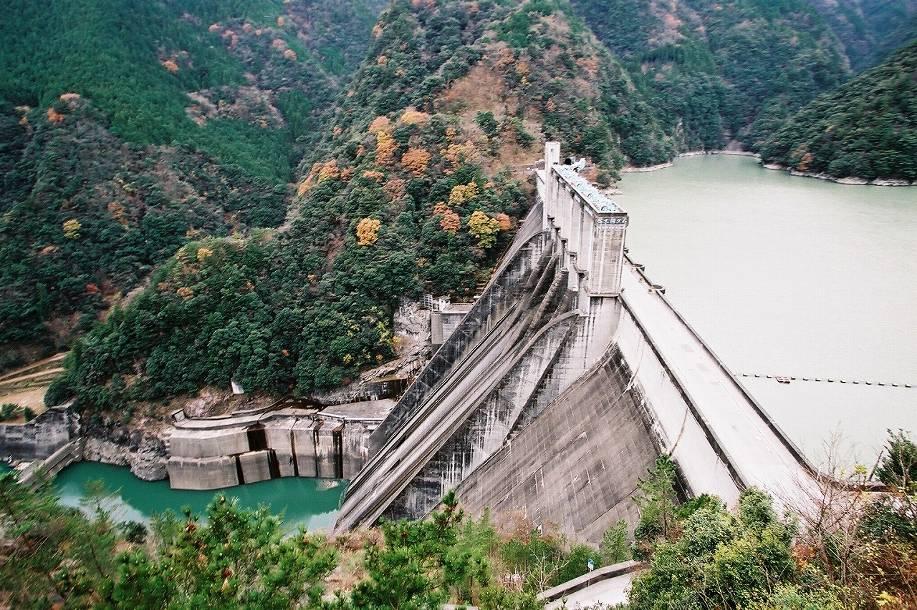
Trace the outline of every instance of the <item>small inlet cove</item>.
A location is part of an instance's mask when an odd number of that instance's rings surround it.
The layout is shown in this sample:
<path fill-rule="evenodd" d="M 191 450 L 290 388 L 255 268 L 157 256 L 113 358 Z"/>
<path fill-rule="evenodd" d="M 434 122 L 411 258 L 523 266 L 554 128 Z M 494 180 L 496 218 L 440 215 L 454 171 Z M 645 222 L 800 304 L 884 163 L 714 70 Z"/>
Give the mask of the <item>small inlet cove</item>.
<path fill-rule="evenodd" d="M 630 215 L 627 240 L 631 259 L 646 266 L 647 275 L 666 288 L 666 295 L 781 428 L 812 461 L 823 465 L 829 450 L 841 463 L 873 465 L 890 429 L 917 432 L 917 200 L 917 188 L 843 185 L 762 168 L 754 158 L 709 154 L 678 159 L 673 166 L 652 172 L 624 174 L 616 200 Z"/>
<path fill-rule="evenodd" d="M 734 156 L 698 156 L 678 159 L 673 166 L 651 172 L 625 174 L 615 200 L 631 215 L 627 238 L 631 259 L 645 265 L 648 276 L 666 288 L 666 295 L 794 443 L 815 463 L 824 464 L 830 444 L 841 462 L 873 465 L 890 429 L 917 432 L 917 280 L 917 189 L 842 185 L 764 169 L 753 158 Z M 321 479 L 284 478 L 212 492 L 172 490 L 166 481 L 150 483 L 137 479 L 125 468 L 80 462 L 58 475 L 56 487 L 65 504 L 79 506 L 89 481 L 100 480 L 113 495 L 105 502 L 116 520 L 148 522 L 155 513 L 188 507 L 199 513 L 217 493 L 236 498 L 245 506 L 268 505 L 273 512 L 283 513 L 286 530 L 331 528 L 347 482 Z"/>
<path fill-rule="evenodd" d="M 128 468 L 96 463 L 83 462 L 68 467 L 56 477 L 54 484 L 62 503 L 68 506 L 85 508 L 85 500 L 89 483 L 102 482 L 105 494 L 102 505 L 116 522 L 134 521 L 148 525 L 156 514 L 171 511 L 179 515 L 187 508 L 200 515 L 215 496 L 222 495 L 238 499 L 240 506 L 254 508 L 265 504 L 272 513 L 283 515 L 284 531 L 295 532 L 301 526 L 310 531 L 329 530 L 333 525 L 341 496 L 346 488 L 346 481 L 326 479 L 283 478 L 213 491 L 195 491 L 170 489 L 168 481 L 147 482 L 136 478 Z"/>

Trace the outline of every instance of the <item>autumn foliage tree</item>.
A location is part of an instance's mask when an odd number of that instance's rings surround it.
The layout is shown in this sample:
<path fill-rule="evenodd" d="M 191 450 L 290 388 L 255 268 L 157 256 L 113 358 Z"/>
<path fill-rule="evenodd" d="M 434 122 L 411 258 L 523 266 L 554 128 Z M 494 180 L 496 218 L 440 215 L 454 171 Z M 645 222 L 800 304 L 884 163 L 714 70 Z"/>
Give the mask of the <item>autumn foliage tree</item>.
<path fill-rule="evenodd" d="M 81 223 L 77 220 L 71 218 L 64 222 L 62 226 L 64 235 L 68 239 L 76 239 L 80 236 Z"/>
<path fill-rule="evenodd" d="M 449 206 L 457 206 L 472 200 L 478 195 L 478 188 L 476 182 L 469 182 L 468 184 L 458 185 L 452 188 L 449 198 Z"/>
<path fill-rule="evenodd" d="M 434 207 L 434 215 L 440 216 L 440 228 L 444 231 L 451 233 L 457 233 L 461 226 L 461 219 L 459 215 L 448 207 L 445 203 L 441 202 Z"/>
<path fill-rule="evenodd" d="M 373 218 L 363 218 L 358 223 L 356 232 L 358 245 L 363 246 L 369 246 L 375 243 L 378 238 L 378 233 L 381 227 L 381 221 Z"/>
<path fill-rule="evenodd" d="M 397 143 L 389 132 L 384 130 L 381 130 L 376 133 L 377 144 L 376 149 L 376 160 L 377 164 L 385 166 L 391 164 L 398 146 Z"/>
<path fill-rule="evenodd" d="M 402 166 L 416 177 L 422 177 L 427 169 L 431 156 L 429 152 L 421 148 L 410 148 L 402 157 L 401 162 Z"/>
<path fill-rule="evenodd" d="M 478 239 L 478 244 L 482 249 L 487 249 L 493 246 L 496 242 L 498 234 L 500 230 L 500 223 L 495 219 L 490 217 L 482 211 L 478 210 L 471 215 L 468 221 L 469 232 Z"/>

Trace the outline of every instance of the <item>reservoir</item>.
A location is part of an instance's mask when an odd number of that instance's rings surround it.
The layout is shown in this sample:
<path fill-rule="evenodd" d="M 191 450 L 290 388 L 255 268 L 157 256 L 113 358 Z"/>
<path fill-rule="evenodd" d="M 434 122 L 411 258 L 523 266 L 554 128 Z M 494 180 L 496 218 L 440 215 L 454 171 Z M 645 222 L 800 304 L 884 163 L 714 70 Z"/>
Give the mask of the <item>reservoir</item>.
<path fill-rule="evenodd" d="M 645 265 L 648 276 L 666 288 L 666 295 L 734 373 L 833 379 L 832 383 L 738 378 L 784 431 L 815 462 L 823 465 L 830 445 L 842 463 L 862 462 L 871 468 L 891 428 L 917 434 L 917 189 L 844 185 L 763 169 L 754 158 L 734 156 L 698 156 L 678 159 L 672 167 L 652 172 L 626 174 L 619 185 L 622 194 L 613 197 L 630 215 L 627 239 L 631 259 Z M 863 381 L 913 385 L 912 389 L 864 385 Z"/>
<path fill-rule="evenodd" d="M 68 467 L 56 477 L 54 484 L 62 503 L 68 506 L 79 507 L 86 490 L 86 482 L 101 481 L 111 495 L 102 503 L 115 522 L 134 521 L 148 524 L 154 515 L 169 510 L 181 515 L 184 506 L 200 516 L 208 504 L 216 495 L 239 498 L 240 507 L 255 508 L 262 504 L 269 506 L 272 513 L 284 515 L 284 531 L 295 531 L 300 525 L 312 531 L 329 529 L 333 526 L 341 495 L 346 488 L 346 481 L 289 477 L 213 491 L 170 490 L 168 481 L 147 482 L 136 478 L 128 468 L 88 462 L 83 462 Z"/>

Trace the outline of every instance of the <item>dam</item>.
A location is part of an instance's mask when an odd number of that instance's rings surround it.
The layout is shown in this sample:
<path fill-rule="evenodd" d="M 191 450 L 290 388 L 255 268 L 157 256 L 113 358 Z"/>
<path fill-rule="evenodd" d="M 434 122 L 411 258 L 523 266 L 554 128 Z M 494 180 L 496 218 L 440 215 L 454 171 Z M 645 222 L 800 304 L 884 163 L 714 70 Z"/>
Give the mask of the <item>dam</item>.
<path fill-rule="evenodd" d="M 560 144 L 548 142 L 543 169 L 537 170 L 537 200 L 483 293 L 369 439 L 367 460 L 346 491 L 336 527 L 339 531 L 374 523 L 380 518 L 420 518 L 436 507 L 444 495 L 454 489 L 466 510 L 475 515 L 489 510 L 495 522 L 521 515 L 536 526 L 553 526 L 572 539 L 596 544 L 609 526 L 622 518 L 633 525 L 639 514 L 633 496 L 641 479 L 660 454 L 670 455 L 678 467 L 681 489 L 688 496 L 711 492 L 732 505 L 743 489 L 755 485 L 773 494 L 780 506 L 808 497 L 821 476 L 681 315 L 624 249 L 629 216 L 568 165 L 561 163 Z"/>

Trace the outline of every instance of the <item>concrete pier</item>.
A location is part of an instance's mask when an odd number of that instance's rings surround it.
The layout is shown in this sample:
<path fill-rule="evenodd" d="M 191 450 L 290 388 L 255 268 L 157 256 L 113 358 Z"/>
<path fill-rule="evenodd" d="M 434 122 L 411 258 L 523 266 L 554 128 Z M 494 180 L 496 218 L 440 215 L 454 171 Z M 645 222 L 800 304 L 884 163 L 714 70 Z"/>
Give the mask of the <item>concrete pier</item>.
<path fill-rule="evenodd" d="M 242 474 L 244 483 L 253 483 L 272 479 L 271 460 L 273 456 L 271 452 L 266 450 L 260 451 L 253 451 L 239 455 L 238 459 Z"/>
<path fill-rule="evenodd" d="M 167 465 L 171 487 L 178 489 L 214 489 L 282 477 L 298 476 L 315 478 L 348 479 L 356 476 L 366 460 L 369 437 L 393 406 L 393 400 L 382 400 L 328 407 L 320 411 L 313 409 L 286 409 L 210 419 L 177 419 L 169 443 L 170 456 Z"/>
<path fill-rule="evenodd" d="M 237 460 L 235 456 L 220 456 L 208 458 L 192 458 L 174 457 L 170 458 L 167 464 L 170 486 L 175 489 L 189 489 L 208 490 L 234 486 L 240 483 L 238 475 Z"/>

